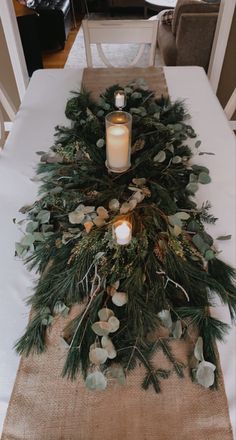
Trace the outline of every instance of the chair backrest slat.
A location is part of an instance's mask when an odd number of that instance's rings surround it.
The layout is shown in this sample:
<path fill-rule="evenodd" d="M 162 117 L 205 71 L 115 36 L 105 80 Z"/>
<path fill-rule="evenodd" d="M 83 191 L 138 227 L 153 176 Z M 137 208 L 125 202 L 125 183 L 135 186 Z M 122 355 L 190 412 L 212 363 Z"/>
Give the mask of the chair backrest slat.
<path fill-rule="evenodd" d="M 224 111 L 226 115 L 229 120 L 231 119 L 236 110 L 236 87 L 233 92 L 224 109 Z"/>
<path fill-rule="evenodd" d="M 10 121 L 14 121 L 13 120 L 16 114 L 16 109 L 12 101 L 7 92 L 1 82 L 0 85 L 0 103 L 6 112 L 9 117 Z M 4 147 L 5 140 L 6 124 L 4 120 L 3 114 L 0 107 L 0 148 Z M 9 122 L 7 126 L 8 128 L 9 126 Z"/>
<path fill-rule="evenodd" d="M 135 57 L 131 62 L 129 66 L 135 65 L 139 60 L 144 50 L 146 44 L 150 44 L 150 54 L 148 64 L 149 66 L 154 65 L 158 20 L 92 20 L 86 19 L 82 21 L 84 33 L 86 56 L 88 67 L 92 67 L 93 65 L 92 61 L 91 44 L 96 44 L 100 58 L 101 58 L 105 65 L 111 67 L 111 64 L 105 55 L 102 48 L 102 44 L 135 44 L 142 45 Z M 122 48 L 121 50 L 121 57 L 122 55 Z"/>

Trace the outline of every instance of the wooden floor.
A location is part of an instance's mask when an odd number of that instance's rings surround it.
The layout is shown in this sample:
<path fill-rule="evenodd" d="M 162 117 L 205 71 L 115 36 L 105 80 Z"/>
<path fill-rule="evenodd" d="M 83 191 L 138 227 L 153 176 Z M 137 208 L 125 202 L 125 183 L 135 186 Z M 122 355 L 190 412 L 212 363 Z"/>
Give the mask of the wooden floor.
<path fill-rule="evenodd" d="M 82 17 L 78 17 L 76 21 L 76 28 L 74 28 L 73 24 L 65 45 L 64 49 L 54 52 L 48 52 L 43 53 L 43 64 L 44 68 L 63 68 L 65 64 L 72 46 L 76 37 L 77 34 L 80 28 Z"/>

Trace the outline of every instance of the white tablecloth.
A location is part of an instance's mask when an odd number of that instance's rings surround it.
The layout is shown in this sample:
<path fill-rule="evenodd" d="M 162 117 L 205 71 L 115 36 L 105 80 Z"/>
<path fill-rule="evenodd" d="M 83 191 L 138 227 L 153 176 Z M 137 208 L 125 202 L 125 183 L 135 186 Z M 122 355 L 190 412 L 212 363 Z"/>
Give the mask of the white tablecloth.
<path fill-rule="evenodd" d="M 21 239 L 22 234 L 13 223 L 12 218 L 20 219 L 19 208 L 34 201 L 37 195 L 37 183 L 30 180 L 34 175 L 34 170 L 39 158 L 34 152 L 47 149 L 53 144 L 54 127 L 58 124 L 69 124 L 64 114 L 66 102 L 72 90 L 78 90 L 81 84 L 82 70 L 73 69 L 55 70 L 40 70 L 34 73 L 4 149 L 0 154 L 0 277 L 1 302 L 0 311 L 0 427 L 3 423 L 19 363 L 19 359 L 13 349 L 13 344 L 23 332 L 27 322 L 29 310 L 23 301 L 32 293 L 33 277 L 18 259 L 14 258 L 14 244 Z M 235 139 L 217 99 L 212 92 L 204 71 L 197 67 L 166 67 L 165 72 L 170 94 L 173 99 L 184 99 L 191 116 L 190 124 L 194 127 L 202 142 L 201 151 L 213 152 L 215 155 L 196 156 L 196 162 L 210 167 L 212 182 L 208 185 L 202 185 L 197 195 L 199 203 L 210 199 L 214 215 L 220 219 L 215 226 L 210 228 L 210 233 L 215 237 L 226 234 L 232 234 L 232 240 L 218 243 L 222 251 L 221 258 L 236 267 L 236 170 L 236 146 Z M 234 435 L 236 440 L 236 332 L 234 328 L 227 337 L 226 344 L 220 344 L 219 348 Z M 219 306 L 216 311 L 218 317 L 229 323 L 229 316 L 225 307 Z"/>

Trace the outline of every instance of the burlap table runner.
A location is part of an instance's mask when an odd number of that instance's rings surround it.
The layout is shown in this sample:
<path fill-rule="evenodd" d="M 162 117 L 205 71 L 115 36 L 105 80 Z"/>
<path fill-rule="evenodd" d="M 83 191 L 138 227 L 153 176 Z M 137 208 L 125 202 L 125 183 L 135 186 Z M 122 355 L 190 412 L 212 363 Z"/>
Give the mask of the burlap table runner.
<path fill-rule="evenodd" d="M 4 426 L 2 440 L 169 440 L 233 440 L 222 375 L 220 371 L 219 387 L 217 391 L 207 390 L 192 382 L 186 367 L 184 379 L 179 379 L 173 372 L 169 379 L 161 382 L 162 393 L 157 395 L 151 387 L 147 392 L 140 387 L 145 373 L 142 367 L 138 367 L 127 376 L 127 382 L 125 386 L 118 385 L 115 381 L 110 381 L 106 391 L 94 392 L 86 389 L 83 379 L 79 374 L 75 382 L 61 378 L 61 373 L 66 357 L 67 349 L 59 335 L 67 322 L 61 318 L 56 321 L 48 337 L 47 351 L 43 354 L 21 359 Z M 83 86 L 98 94 L 114 83 L 125 84 L 137 77 L 145 78 L 151 89 L 160 90 L 160 84 L 155 77 L 156 71 L 164 86 L 160 95 L 165 89 L 162 69 L 123 69 L 99 69 L 99 75 L 97 70 L 85 69 L 83 81 Z M 193 342 L 189 338 L 188 342 L 180 340 L 172 342 L 172 347 L 177 359 L 187 365 L 189 356 L 193 351 Z M 157 368 L 171 368 L 163 353 L 158 352 L 154 358 L 154 362 Z"/>
<path fill-rule="evenodd" d="M 125 86 L 129 83 L 136 79 L 141 78 L 145 80 L 151 90 L 155 91 L 155 94 L 157 98 L 168 95 L 168 90 L 163 68 L 150 67 L 148 68 L 122 68 L 88 68 L 84 69 L 83 77 L 82 82 L 83 86 L 86 90 L 91 92 L 91 96 L 95 99 L 103 92 L 109 87 L 115 84 L 119 84 L 121 86 Z"/>

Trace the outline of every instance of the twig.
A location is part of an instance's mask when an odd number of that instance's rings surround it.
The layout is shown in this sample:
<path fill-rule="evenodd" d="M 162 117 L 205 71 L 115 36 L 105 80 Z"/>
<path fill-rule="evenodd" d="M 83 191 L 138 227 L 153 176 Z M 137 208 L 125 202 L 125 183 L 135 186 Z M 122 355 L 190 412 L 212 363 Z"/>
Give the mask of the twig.
<path fill-rule="evenodd" d="M 190 301 L 189 295 L 188 294 L 184 288 L 178 283 L 172 279 L 163 271 L 157 271 L 156 273 L 159 275 L 164 275 L 166 278 L 166 282 L 164 288 L 165 290 L 169 282 L 175 285 L 175 287 L 180 289 L 185 295 L 187 299 L 187 301 Z"/>
<path fill-rule="evenodd" d="M 98 291 L 99 291 L 101 283 L 101 279 L 97 272 L 97 265 L 95 265 L 95 273 L 94 278 L 93 280 L 90 294 L 91 296 L 90 300 L 87 305 L 76 328 L 71 342 L 69 348 L 70 350 L 73 345 L 76 335 L 87 313 L 94 298 Z M 95 282 L 98 281 L 97 287 L 95 289 Z"/>
<path fill-rule="evenodd" d="M 131 362 L 131 360 L 134 354 L 138 338 L 137 336 L 135 343 L 135 345 L 133 347 L 129 360 L 126 367 L 125 366 L 125 370 L 128 370 L 129 366 Z"/>

